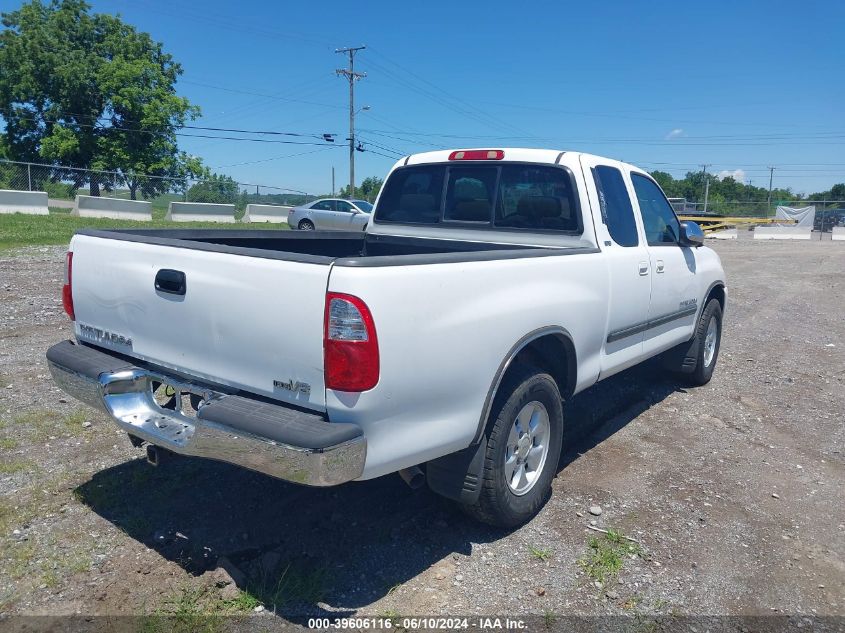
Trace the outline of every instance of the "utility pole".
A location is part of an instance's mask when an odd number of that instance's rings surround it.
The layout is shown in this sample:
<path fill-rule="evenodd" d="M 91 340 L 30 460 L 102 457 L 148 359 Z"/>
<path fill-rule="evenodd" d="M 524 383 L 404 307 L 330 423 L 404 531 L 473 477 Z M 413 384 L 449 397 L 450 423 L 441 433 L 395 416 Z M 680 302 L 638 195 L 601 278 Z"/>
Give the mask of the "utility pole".
<path fill-rule="evenodd" d="M 349 58 L 349 64 L 348 68 L 335 70 L 337 75 L 346 77 L 349 83 L 349 123 L 350 127 L 349 138 L 350 184 L 348 195 L 350 199 L 354 198 L 355 182 L 354 160 L 355 148 L 354 118 L 355 114 L 354 105 L 354 87 L 355 81 L 366 77 L 366 73 L 356 73 L 354 70 L 354 57 L 356 52 L 365 49 L 365 46 L 335 49 L 337 54 L 347 54 Z"/>
<path fill-rule="evenodd" d="M 770 177 L 768 193 L 767 202 L 767 216 L 771 208 L 772 187 L 773 181 L 773 172 L 775 169 L 774 165 L 767 168 L 770 170 Z"/>
<path fill-rule="evenodd" d="M 707 177 L 707 168 L 712 164 L 702 164 L 702 173 L 704 177 L 705 181 L 704 204 L 703 212 L 705 213 L 707 212 L 707 208 L 709 192 L 709 180 Z"/>
<path fill-rule="evenodd" d="M 335 169 L 332 165 L 331 172 L 332 185 L 331 189 L 333 198 L 335 195 Z"/>

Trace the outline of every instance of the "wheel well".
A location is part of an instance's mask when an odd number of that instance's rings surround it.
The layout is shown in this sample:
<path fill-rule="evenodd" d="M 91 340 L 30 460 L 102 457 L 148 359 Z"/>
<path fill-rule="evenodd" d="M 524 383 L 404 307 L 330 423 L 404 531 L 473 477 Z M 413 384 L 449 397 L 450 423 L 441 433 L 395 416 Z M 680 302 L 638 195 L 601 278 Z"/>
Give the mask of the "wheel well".
<path fill-rule="evenodd" d="M 576 354 L 574 346 L 569 338 L 560 333 L 549 333 L 531 341 L 517 353 L 511 366 L 516 362 L 520 362 L 534 366 L 547 372 L 554 378 L 564 400 L 574 393 L 577 375 Z"/>
<path fill-rule="evenodd" d="M 705 307 L 712 297 L 718 300 L 721 308 L 724 312 L 725 308 L 725 299 L 726 301 L 725 289 L 723 285 L 715 285 L 710 291 L 704 302 Z"/>

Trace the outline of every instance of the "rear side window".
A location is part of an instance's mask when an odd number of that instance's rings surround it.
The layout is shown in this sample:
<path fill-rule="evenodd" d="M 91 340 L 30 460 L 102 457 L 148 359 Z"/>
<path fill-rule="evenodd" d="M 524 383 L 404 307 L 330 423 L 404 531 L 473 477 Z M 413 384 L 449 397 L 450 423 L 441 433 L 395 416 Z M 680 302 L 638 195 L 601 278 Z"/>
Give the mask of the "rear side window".
<path fill-rule="evenodd" d="M 433 224 L 440 222 L 443 185 L 446 167 L 441 165 L 421 166 L 396 170 L 389 178 L 379 199 L 377 217 L 379 221 L 408 223 Z"/>
<path fill-rule="evenodd" d="M 646 236 L 647 244 L 656 246 L 658 245 L 677 244 L 680 233 L 680 224 L 670 204 L 657 184 L 650 179 L 638 174 L 631 174 L 634 187 L 638 200 Z"/>
<path fill-rule="evenodd" d="M 626 247 L 638 246 L 639 241 L 633 209 L 628 191 L 621 173 L 618 169 L 609 166 L 599 165 L 592 169 L 593 176 L 598 193 L 602 219 L 607 226 L 612 239 L 621 246 Z"/>
<path fill-rule="evenodd" d="M 572 185 L 568 172 L 559 168 L 525 165 L 504 165 L 501 170 L 501 175 L 495 220 L 495 226 L 503 228 L 553 230 L 572 232 L 580 229 Z"/>

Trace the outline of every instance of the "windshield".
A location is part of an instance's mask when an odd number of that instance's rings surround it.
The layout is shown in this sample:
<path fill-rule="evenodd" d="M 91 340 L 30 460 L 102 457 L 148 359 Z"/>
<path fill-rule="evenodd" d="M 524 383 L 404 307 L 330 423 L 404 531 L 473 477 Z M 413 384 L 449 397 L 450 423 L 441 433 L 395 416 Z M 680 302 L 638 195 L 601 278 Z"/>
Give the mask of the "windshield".
<path fill-rule="evenodd" d="M 362 200 L 353 200 L 352 202 L 361 210 L 366 213 L 372 213 L 373 205 L 366 201 Z"/>

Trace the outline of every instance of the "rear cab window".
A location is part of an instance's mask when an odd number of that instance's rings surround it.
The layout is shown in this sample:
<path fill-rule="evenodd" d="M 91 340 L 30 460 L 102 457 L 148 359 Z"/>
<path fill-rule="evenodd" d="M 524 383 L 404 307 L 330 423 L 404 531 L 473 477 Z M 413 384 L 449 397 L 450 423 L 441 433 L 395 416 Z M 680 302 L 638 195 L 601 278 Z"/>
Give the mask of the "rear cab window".
<path fill-rule="evenodd" d="M 418 165 L 398 168 L 389 177 L 375 209 L 376 222 L 412 224 L 445 224 L 463 227 L 513 231 L 518 230 L 560 232 L 570 234 L 580 234 L 582 226 L 573 176 L 567 168 L 549 165 L 510 163 L 492 165 L 487 163 L 466 163 L 458 165 Z"/>

